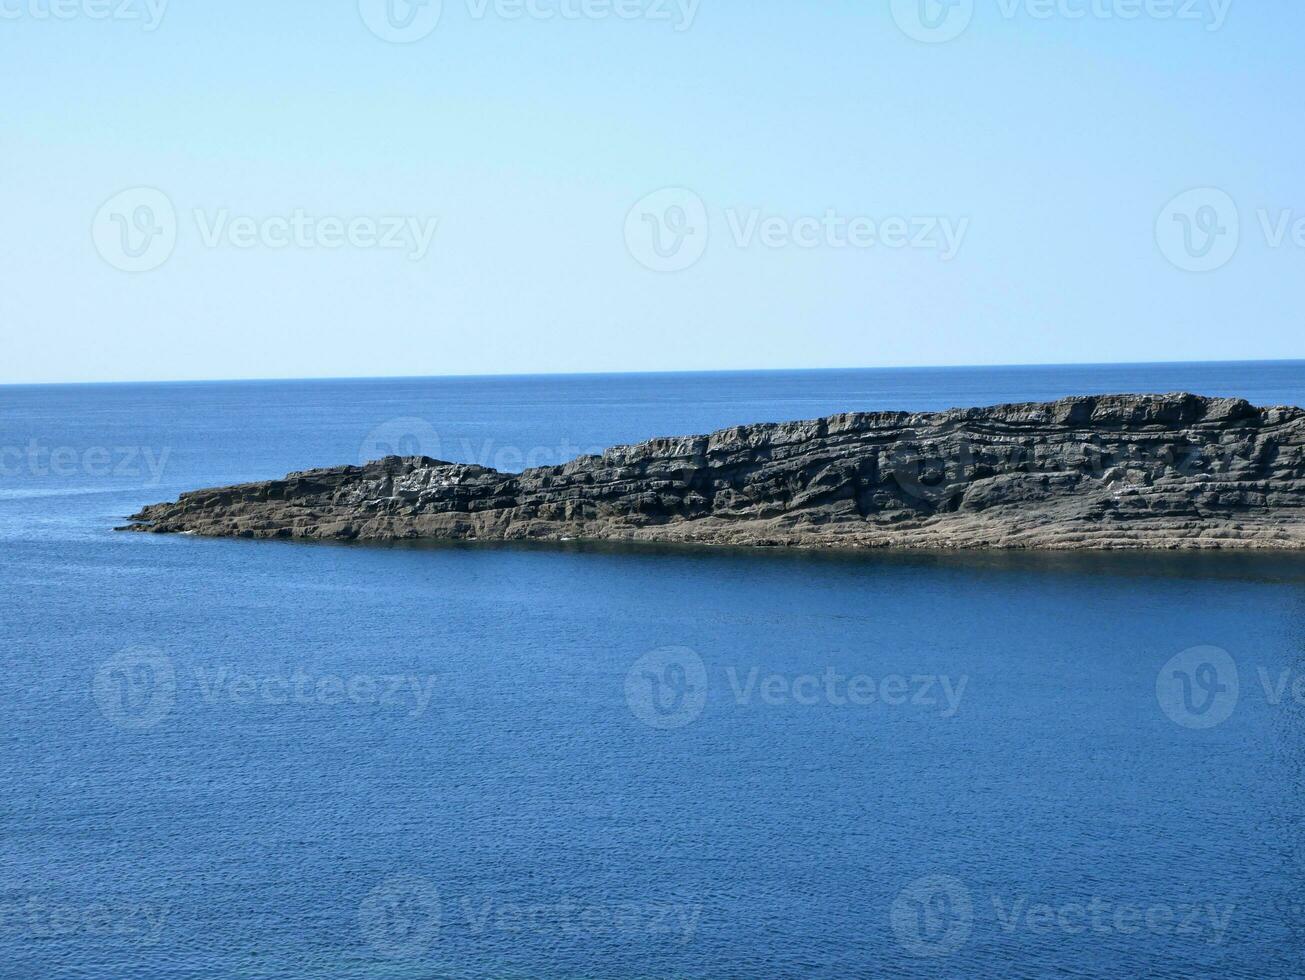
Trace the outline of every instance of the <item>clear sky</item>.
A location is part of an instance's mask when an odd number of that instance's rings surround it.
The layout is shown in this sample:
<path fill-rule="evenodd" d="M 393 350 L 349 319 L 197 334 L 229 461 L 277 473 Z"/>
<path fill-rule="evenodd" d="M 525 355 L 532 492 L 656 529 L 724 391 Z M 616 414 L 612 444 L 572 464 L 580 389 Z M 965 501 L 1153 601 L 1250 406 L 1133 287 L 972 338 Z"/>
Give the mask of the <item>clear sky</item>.
<path fill-rule="evenodd" d="M 1305 176 L 1305 4 L 1283 0 L 460 0 L 410 8 L 403 0 L 0 0 L 0 142 L 2 382 L 399 375 L 1280 358 L 1305 357 Z"/>

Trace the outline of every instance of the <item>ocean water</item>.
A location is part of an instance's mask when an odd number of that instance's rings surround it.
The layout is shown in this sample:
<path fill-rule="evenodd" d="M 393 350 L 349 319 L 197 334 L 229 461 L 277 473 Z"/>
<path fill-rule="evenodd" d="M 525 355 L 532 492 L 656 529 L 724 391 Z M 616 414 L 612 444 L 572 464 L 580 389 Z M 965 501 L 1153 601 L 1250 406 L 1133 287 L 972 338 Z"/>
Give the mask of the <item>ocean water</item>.
<path fill-rule="evenodd" d="M 811 555 L 592 547 L 385 547 L 208 540 L 114 533 L 126 514 L 180 492 L 403 450 L 515 469 L 641 438 L 851 410 L 940 408 L 1093 392 L 1191 390 L 1273 404 L 1305 404 L 1305 363 L 0 388 L 0 831 L 0 976 L 16 978 L 838 977 L 1299 976 L 1305 961 L 1305 557 L 1241 555 Z"/>

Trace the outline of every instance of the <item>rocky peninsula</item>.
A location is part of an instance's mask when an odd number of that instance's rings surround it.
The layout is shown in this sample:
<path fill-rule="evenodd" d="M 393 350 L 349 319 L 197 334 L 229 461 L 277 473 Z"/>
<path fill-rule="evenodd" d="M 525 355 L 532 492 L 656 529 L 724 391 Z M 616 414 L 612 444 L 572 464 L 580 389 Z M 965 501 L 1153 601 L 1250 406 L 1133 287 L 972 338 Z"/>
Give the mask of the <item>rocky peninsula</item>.
<path fill-rule="evenodd" d="M 819 420 L 740 426 L 706 435 L 662 438 L 515 474 L 417 456 L 294 473 L 283 479 L 186 493 L 178 501 L 144 507 L 124 530 L 252 538 L 361 540 L 558 541 L 581 539 L 766 547 L 960 549 L 1299 549 L 1305 547 L 1305 410 L 1292 407 L 1255 408 L 1245 400 L 1180 394 L 1095 396 L 918 414 L 891 412 L 841 414 Z"/>

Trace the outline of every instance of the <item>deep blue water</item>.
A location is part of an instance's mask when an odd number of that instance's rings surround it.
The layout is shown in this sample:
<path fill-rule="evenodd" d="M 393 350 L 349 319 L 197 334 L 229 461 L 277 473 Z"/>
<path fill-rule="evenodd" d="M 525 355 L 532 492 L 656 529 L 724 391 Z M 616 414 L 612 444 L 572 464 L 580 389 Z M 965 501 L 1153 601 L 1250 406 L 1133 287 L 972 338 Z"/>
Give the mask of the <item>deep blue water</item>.
<path fill-rule="evenodd" d="M 849 410 L 938 408 L 1091 392 L 1192 390 L 1276 404 L 1305 402 L 1305 363 L 0 388 L 0 699 L 0 976 L 19 978 L 249 978 L 955 976 L 1297 976 L 1305 966 L 1305 679 L 1305 559 L 1285 555 L 829 556 L 595 548 L 375 547 L 205 540 L 113 533 L 112 526 L 140 506 L 192 489 L 355 460 L 381 447 L 517 468 L 624 441 Z"/>

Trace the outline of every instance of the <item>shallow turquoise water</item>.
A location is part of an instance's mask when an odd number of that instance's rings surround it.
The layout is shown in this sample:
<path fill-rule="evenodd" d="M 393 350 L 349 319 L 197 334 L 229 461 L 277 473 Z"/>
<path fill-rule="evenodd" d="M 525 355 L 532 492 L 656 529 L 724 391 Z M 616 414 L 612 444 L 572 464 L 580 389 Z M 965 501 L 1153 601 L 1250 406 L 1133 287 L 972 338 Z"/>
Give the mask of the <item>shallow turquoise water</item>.
<path fill-rule="evenodd" d="M 0 388 L 0 692 L 7 707 L 0 729 L 0 976 L 111 978 L 1126 975 L 1293 976 L 1305 970 L 1305 785 L 1305 561 L 1291 556 L 827 556 L 580 547 L 371 547 L 220 541 L 113 534 L 122 515 L 183 490 L 355 460 L 380 445 L 511 468 L 645 437 L 866 408 L 928 409 L 1094 391 L 1188 389 L 1273 403 L 1305 403 L 1305 364 Z"/>

